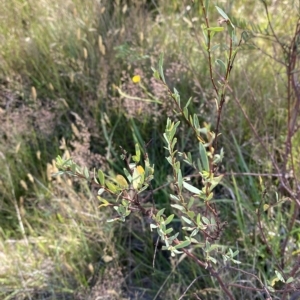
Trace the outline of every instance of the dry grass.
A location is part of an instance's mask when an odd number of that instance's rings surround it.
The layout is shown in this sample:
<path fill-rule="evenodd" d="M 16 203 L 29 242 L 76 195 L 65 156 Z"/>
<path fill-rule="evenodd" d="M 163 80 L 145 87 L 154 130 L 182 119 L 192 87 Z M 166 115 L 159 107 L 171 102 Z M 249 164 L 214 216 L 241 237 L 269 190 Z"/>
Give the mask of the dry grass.
<path fill-rule="evenodd" d="M 216 289 L 205 289 L 215 284 L 203 272 L 185 260 L 180 265 L 158 254 L 156 270 L 152 269 L 153 239 L 133 217 L 124 227 L 109 227 L 105 222 L 112 212 L 99 210 L 95 190 L 87 184 L 65 178 L 52 178 L 50 174 L 57 171 L 52 160 L 58 153 L 73 157 L 80 165 L 85 165 L 92 171 L 94 167 L 113 172 L 122 172 L 123 166 L 119 159 L 119 145 L 130 152 L 136 141 L 152 141 L 149 151 L 157 168 L 156 186 L 163 185 L 166 181 L 168 171 L 160 135 L 167 116 L 174 116 L 173 108 L 164 88 L 152 78 L 151 66 L 156 66 L 160 52 L 165 52 L 165 72 L 168 83 L 180 91 L 183 104 L 191 95 L 193 99 L 193 110 L 199 115 L 201 122 L 215 122 L 215 100 L 209 82 L 208 69 L 202 44 L 200 7 L 196 6 L 189 12 L 182 1 L 161 1 L 154 12 L 150 12 L 145 1 L 133 0 L 130 7 L 121 1 L 92 1 L 68 0 L 64 1 L 36 0 L 20 1 L 13 0 L 2 3 L 0 15 L 0 64 L 1 68 L 0 87 L 0 294 L 3 299 L 113 299 L 151 299 L 156 295 L 166 299 L 178 299 L 185 289 L 199 274 L 203 275 L 191 290 L 190 298 L 194 292 L 208 299 L 217 299 Z M 233 95 L 241 99 L 242 105 L 252 118 L 256 130 L 262 135 L 270 150 L 280 161 L 285 137 L 284 125 L 286 114 L 284 73 L 282 68 L 260 52 L 245 49 L 237 59 L 230 86 L 235 91 L 227 99 L 222 122 L 222 139 L 227 159 L 224 166 L 229 171 L 244 172 L 250 169 L 256 172 L 273 172 L 269 158 L 258 145 L 248 125 L 234 101 Z M 256 205 L 261 193 L 256 179 L 244 176 L 235 179 L 227 177 L 218 199 L 223 218 L 229 220 L 229 228 L 224 234 L 222 243 L 239 246 L 245 265 L 258 265 L 258 274 L 268 281 L 274 274 L 273 269 L 265 271 L 265 267 L 273 264 L 264 247 L 258 246 L 256 236 L 252 234 Z M 261 7 L 252 1 L 250 5 L 236 3 L 232 13 L 267 26 Z M 265 221 L 265 229 L 275 235 L 290 214 L 288 205 L 274 219 Z M 275 29 L 285 28 L 284 37 L 289 32 L 294 19 L 284 20 L 290 13 L 276 19 Z M 193 148 L 184 126 L 177 141 L 181 148 Z M 270 201 L 274 200 L 277 181 L 272 178 L 265 180 Z M 293 258 L 295 248 L 299 247 L 299 230 L 295 228 L 289 250 Z M 278 55 L 278 49 L 269 45 L 265 40 L 258 45 L 273 55 Z M 169 203 L 168 191 L 163 191 L 157 195 L 161 205 Z M 149 93 L 156 99 L 156 103 L 143 102 L 132 98 L 149 99 Z M 132 82 L 132 75 L 140 75 L 142 86 Z M 279 4 L 274 0 L 270 11 L 276 15 Z M 211 10 L 212 23 L 217 22 L 216 10 Z M 281 241 L 277 235 L 272 241 L 277 248 Z M 121 97 L 116 86 L 130 97 Z M 220 35 L 216 42 L 226 42 L 226 38 Z M 240 293 L 245 299 L 253 294 Z M 293 138 L 299 146 L 299 135 Z M 221 50 L 215 50 L 214 55 L 222 54 Z"/>

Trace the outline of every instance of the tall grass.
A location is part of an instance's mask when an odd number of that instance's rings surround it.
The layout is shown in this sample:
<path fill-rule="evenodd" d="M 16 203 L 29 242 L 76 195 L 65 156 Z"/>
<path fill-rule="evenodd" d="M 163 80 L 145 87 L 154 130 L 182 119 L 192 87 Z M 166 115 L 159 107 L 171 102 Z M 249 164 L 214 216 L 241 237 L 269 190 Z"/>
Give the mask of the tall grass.
<path fill-rule="evenodd" d="M 89 299 L 101 294 L 108 299 L 118 299 L 123 296 L 139 299 L 178 299 L 196 277 L 188 298 L 196 294 L 206 299 L 218 299 L 219 293 L 216 283 L 185 257 L 172 259 L 157 251 L 154 270 L 152 266 L 156 237 L 149 234 L 145 221 L 135 216 L 124 226 L 107 227 L 106 221 L 108 212 L 99 207 L 94 188 L 79 182 L 71 183 L 65 178 L 51 178 L 50 171 L 56 171 L 51 161 L 59 152 L 79 158 L 91 169 L 98 166 L 116 173 L 123 168 L 118 146 L 130 151 L 137 140 L 142 145 L 149 142 L 149 156 L 157 168 L 158 175 L 153 185 L 157 188 L 167 183 L 169 171 L 165 156 L 161 134 L 165 125 L 165 117 L 172 109 L 167 95 L 158 84 L 151 80 L 151 66 L 155 65 L 161 52 L 165 53 L 166 62 L 165 67 L 168 84 L 180 90 L 183 101 L 193 96 L 193 109 L 202 122 L 215 123 L 215 101 L 210 86 L 209 71 L 202 45 L 201 20 L 201 7 L 196 3 L 176 1 L 115 1 L 56 1 L 13 0 L 2 3 L 0 15 L 0 34 L 2 42 L 0 46 L 0 123 L 0 198 L 0 295 L 4 299 Z M 277 162 L 282 162 L 287 110 L 284 68 L 269 57 L 278 58 L 278 48 L 266 40 L 260 40 L 257 47 L 242 48 L 233 70 L 230 87 L 233 91 L 227 99 L 221 122 L 221 140 L 227 159 L 223 166 L 227 176 L 216 198 L 222 217 L 229 223 L 219 243 L 226 245 L 233 245 L 240 250 L 240 258 L 250 270 L 259 269 L 259 276 L 266 281 L 272 279 L 276 262 L 271 260 L 267 248 L 262 246 L 258 232 L 256 211 L 261 203 L 274 203 L 279 184 L 278 178 L 266 175 L 260 183 L 257 175 L 275 173 L 268 155 L 258 143 L 236 100 L 237 98 Z M 224 3 L 227 13 L 236 16 L 236 24 L 240 31 L 259 23 L 261 29 L 255 28 L 259 37 L 268 24 L 259 3 L 237 1 Z M 271 215 L 261 216 L 268 240 L 278 255 L 282 235 L 295 208 L 285 203 L 273 209 Z M 291 16 L 295 8 L 287 5 L 285 15 L 278 16 L 279 4 L 275 4 L 269 8 L 274 15 L 274 27 L 287 40 L 296 21 Z M 132 83 L 131 77 L 140 74 L 144 86 L 160 101 L 150 104 L 120 96 L 117 86 L 128 95 L 145 99 L 149 97 L 142 88 Z M 178 143 L 181 151 L 193 151 L 189 132 L 183 127 Z M 292 258 L 298 254 L 295 248 L 299 247 L 299 231 L 294 228 L 289 251 Z M 168 196 L 171 186 L 156 193 L 156 200 L 162 207 L 170 201 Z M 232 275 L 224 272 L 224 276 L 233 281 L 244 280 L 242 273 Z M 298 165 L 299 135 L 294 135 L 296 160 Z M 209 13 L 217 25 L 217 14 L 212 8 Z M 246 299 L 251 293 L 241 292 L 240 297 Z M 220 36 L 218 42 L 223 43 L 227 37 Z M 187 168 L 186 174 L 193 172 Z M 265 196 L 262 185 L 266 188 Z"/>

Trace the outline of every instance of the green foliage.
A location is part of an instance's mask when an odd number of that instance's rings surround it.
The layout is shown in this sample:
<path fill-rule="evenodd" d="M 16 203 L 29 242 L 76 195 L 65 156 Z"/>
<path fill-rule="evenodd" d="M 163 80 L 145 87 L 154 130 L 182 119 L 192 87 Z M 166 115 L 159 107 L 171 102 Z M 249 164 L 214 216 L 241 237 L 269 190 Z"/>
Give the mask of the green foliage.
<path fill-rule="evenodd" d="M 171 205 L 180 216 L 181 220 L 190 226 L 181 228 L 187 232 L 182 241 L 178 239 L 179 232 L 173 234 L 173 228 L 167 228 L 174 218 L 174 214 L 164 216 L 165 208 L 155 212 L 155 207 L 147 210 L 141 204 L 139 194 L 148 188 L 154 176 L 154 166 L 151 166 L 147 154 L 145 154 L 144 165 L 145 169 L 139 164 L 141 156 L 140 146 L 136 144 L 136 154 L 132 157 L 133 163 L 124 150 L 121 158 L 125 161 L 127 168 L 123 170 L 127 180 L 121 175 L 116 176 L 117 185 L 109 181 L 104 183 L 104 176 L 102 170 L 97 171 L 100 183 L 95 179 L 95 183 L 99 185 L 98 195 L 102 195 L 104 191 L 115 197 L 115 204 L 111 204 L 117 213 L 117 217 L 107 220 L 111 222 L 118 220 L 124 222 L 133 210 L 137 210 L 152 220 L 150 226 L 151 230 L 156 229 L 159 237 L 166 244 L 161 249 L 170 251 L 172 257 L 183 252 L 188 256 L 189 252 L 186 248 L 192 245 L 197 248 L 202 248 L 205 254 L 204 261 L 196 260 L 200 266 L 213 270 L 211 263 L 217 264 L 217 259 L 212 255 L 220 247 L 224 262 L 231 261 L 235 263 L 241 263 L 233 259 L 239 252 L 230 250 L 225 254 L 225 247 L 221 247 L 217 244 L 211 244 L 209 240 L 213 242 L 219 238 L 223 228 L 214 208 L 208 203 L 213 197 L 213 190 L 220 182 L 223 176 L 215 176 L 216 163 L 222 163 L 223 149 L 219 154 L 215 154 L 214 144 L 217 137 L 215 133 L 209 130 L 209 125 L 201 128 L 196 114 L 190 115 L 188 110 L 191 98 L 182 109 L 179 94 L 175 88 L 173 94 L 167 85 L 163 69 L 163 57 L 161 55 L 157 70 L 153 68 L 154 78 L 161 81 L 173 100 L 176 107 L 190 128 L 194 131 L 196 140 L 199 144 L 199 158 L 197 162 L 197 166 L 190 153 L 177 153 L 176 146 L 177 141 L 176 134 L 180 122 L 173 122 L 168 117 L 165 131 L 163 135 L 169 156 L 165 157 L 173 169 L 173 179 L 176 195 L 171 194 L 170 198 L 178 203 Z M 203 186 L 202 190 L 186 182 L 187 178 L 183 178 L 180 163 L 177 157 L 188 158 L 187 163 L 196 169 L 202 180 Z M 58 157 L 56 161 L 57 167 L 65 173 L 70 173 L 75 176 L 87 179 L 91 178 L 86 170 L 81 168 L 70 159 L 65 161 Z M 195 197 L 202 200 L 206 203 L 207 213 L 203 216 L 192 208 Z M 222 30 L 209 27 L 207 21 L 207 49 L 209 60 L 211 60 L 210 51 L 210 43 L 214 33 Z M 232 43 L 231 41 L 229 59 L 226 68 L 226 81 L 228 81 L 236 51 L 232 56 Z M 219 101 L 222 108 L 225 94 L 225 83 L 220 89 L 220 95 L 212 77 L 212 82 L 216 92 L 220 97 Z M 222 16 L 225 15 L 230 25 L 230 31 L 231 40 L 235 39 L 234 26 L 224 12 L 217 7 Z M 185 190 L 191 193 L 190 200 L 186 202 Z M 227 289 L 223 290 L 231 297 L 231 293 Z M 210 71 L 212 74 L 212 68 L 210 64 Z M 201 135 L 205 135 L 205 140 Z"/>
<path fill-rule="evenodd" d="M 266 297 L 285 299 L 294 292 L 298 284 L 297 263 L 300 235 L 296 225 L 299 207 L 297 178 L 299 174 L 299 140 L 297 84 L 298 52 L 298 19 L 295 3 L 257 1 L 216 3 L 212 1 L 137 1 L 92 1 L 87 4 L 81 1 L 61 2 L 24 0 L 3 2 L 0 31 L 3 42 L 0 47 L 1 74 L 0 83 L 0 160 L 1 230 L 0 253 L 8 267 L 0 266 L 1 295 L 5 298 L 35 299 L 43 292 L 55 299 L 83 294 L 95 299 L 97 295 L 90 295 L 90 287 L 102 286 L 118 297 L 181 299 L 197 297 L 205 299 L 244 298 Z M 159 65 L 153 68 L 154 81 L 149 67 L 157 60 Z M 146 281 L 148 289 L 141 292 L 133 287 L 144 287 Z M 51 159 L 61 153 L 56 160 L 58 171 Z"/>

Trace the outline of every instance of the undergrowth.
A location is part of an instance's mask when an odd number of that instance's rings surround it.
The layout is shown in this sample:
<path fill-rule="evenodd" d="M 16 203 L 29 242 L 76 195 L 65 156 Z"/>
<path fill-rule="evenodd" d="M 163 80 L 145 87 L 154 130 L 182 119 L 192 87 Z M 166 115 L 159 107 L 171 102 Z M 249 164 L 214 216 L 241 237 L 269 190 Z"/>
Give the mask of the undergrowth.
<path fill-rule="evenodd" d="M 224 299 L 219 283 L 206 270 L 189 259 L 187 254 L 173 257 L 163 249 L 164 243 L 157 243 L 157 233 L 149 231 L 149 220 L 135 213 L 124 223 L 105 223 L 116 214 L 103 207 L 97 198 L 97 185 L 72 178 L 51 176 L 58 171 L 53 158 L 61 154 L 90 170 L 101 169 L 111 180 L 123 172 L 124 162 L 119 156 L 126 151 L 134 154 L 136 143 L 142 147 L 156 168 L 152 186 L 157 210 L 167 207 L 165 215 L 174 214 L 174 226 L 178 232 L 183 226 L 180 214 L 170 207 L 170 196 L 176 188 L 171 177 L 172 167 L 167 161 L 163 135 L 168 116 L 174 123 L 183 118 L 174 112 L 174 102 L 169 96 L 167 86 L 179 90 L 183 108 L 190 96 L 189 114 L 197 114 L 201 127 L 211 123 L 211 132 L 219 131 L 217 151 L 224 147 L 225 158 L 217 171 L 224 177 L 215 190 L 211 205 L 216 206 L 220 220 L 227 223 L 217 243 L 239 252 L 235 258 L 243 263 L 237 266 L 227 265 L 219 273 L 236 299 L 263 299 L 266 295 L 276 299 L 295 299 L 299 283 L 299 181 L 299 90 L 297 77 L 299 24 L 296 1 L 271 2 L 259 1 L 224 1 L 220 4 L 234 25 L 238 36 L 244 39 L 231 71 L 218 130 L 215 95 L 210 78 L 211 67 L 217 88 L 225 83 L 222 62 L 208 64 L 201 25 L 204 21 L 201 1 L 66 1 L 22 1 L 12 0 L 3 2 L 0 14 L 0 68 L 0 229 L 0 294 L 2 299 L 96 299 L 100 295 L 106 299 Z M 183 121 L 177 131 L 177 151 L 197 155 L 192 129 Z M 182 165 L 182 177 L 190 177 L 192 185 L 201 189 L 203 183 L 197 171 L 188 165 Z M 227 49 L 229 34 L 217 33 L 213 40 L 220 46 L 211 53 L 218 59 Z M 154 78 L 150 67 L 156 67 L 160 53 L 164 53 L 164 71 L 166 85 Z M 208 16 L 212 27 L 225 26 L 214 6 L 210 5 Z M 149 191 L 143 193 L 145 209 L 153 207 Z M 201 250 L 193 248 L 193 253 L 201 257 Z M 203 211 L 206 205 L 200 203 L 196 210 Z M 140 80 L 131 80 L 138 75 Z"/>

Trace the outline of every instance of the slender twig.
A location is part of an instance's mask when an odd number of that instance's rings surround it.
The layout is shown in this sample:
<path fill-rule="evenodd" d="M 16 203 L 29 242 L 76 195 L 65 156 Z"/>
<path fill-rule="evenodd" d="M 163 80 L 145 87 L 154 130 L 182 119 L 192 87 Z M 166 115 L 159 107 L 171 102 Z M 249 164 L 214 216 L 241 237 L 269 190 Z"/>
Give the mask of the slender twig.
<path fill-rule="evenodd" d="M 266 291 L 266 289 L 262 289 L 254 287 L 250 287 L 238 284 L 231 283 L 227 285 L 230 286 L 239 288 L 253 291 L 267 292 Z M 292 292 L 299 291 L 300 289 L 294 288 L 290 288 L 292 289 L 284 290 L 275 290 L 274 294 L 275 293 L 279 293 Z"/>
<path fill-rule="evenodd" d="M 282 174 L 270 173 L 262 173 L 246 172 L 231 172 L 229 173 L 224 173 L 225 176 L 232 176 L 230 175 L 239 176 L 248 176 L 265 177 L 282 177 Z"/>
<path fill-rule="evenodd" d="M 283 173 L 280 169 L 273 156 L 268 149 L 260 136 L 254 127 L 249 117 L 242 106 L 238 98 L 234 97 L 235 100 L 243 114 L 251 129 L 255 136 L 258 141 L 270 158 L 272 162 L 272 164 L 278 174 Z M 300 199 L 297 199 L 294 192 L 287 184 L 285 177 L 281 176 L 277 178 L 279 178 L 280 183 L 282 187 L 295 202 L 300 206 Z"/>
<path fill-rule="evenodd" d="M 189 257 L 193 259 L 198 265 L 208 270 L 212 276 L 216 278 L 220 286 L 225 293 L 229 298 L 231 300 L 235 300 L 234 296 L 233 295 L 227 287 L 220 276 L 218 272 L 212 266 L 207 263 L 202 261 L 199 259 L 192 253 L 186 249 L 184 248 L 180 249 Z M 176 239 L 174 240 L 175 244 L 179 244 L 180 242 L 180 241 Z"/>
<path fill-rule="evenodd" d="M 233 64 L 236 57 L 237 52 L 236 50 L 234 56 L 232 53 L 232 48 L 233 44 L 232 37 L 230 37 L 230 46 L 229 55 L 226 73 L 224 80 L 222 91 L 221 90 L 220 102 L 218 106 L 217 121 L 215 132 L 214 148 L 217 149 L 217 145 L 219 130 L 220 125 L 221 115 L 225 101 L 225 93 L 228 86 L 229 77 L 232 69 L 233 68 Z M 242 38 L 241 38 L 237 47 L 238 48 L 240 47 L 242 40 Z"/>
<path fill-rule="evenodd" d="M 296 175 L 294 161 L 293 152 L 292 137 L 295 132 L 295 128 L 296 120 L 300 106 L 300 100 L 299 87 L 294 82 L 294 75 L 293 73 L 295 69 L 298 55 L 298 51 L 296 41 L 300 33 L 300 24 L 298 20 L 294 35 L 289 47 L 288 57 L 288 61 L 286 66 L 288 83 L 287 90 L 288 112 L 287 126 L 286 151 L 285 150 L 283 169 L 281 174 L 285 175 L 288 163 L 288 158 L 290 158 L 290 164 L 294 177 L 295 184 L 298 191 L 298 197 L 299 195 L 299 184 Z M 294 212 L 289 224 L 287 234 L 282 244 L 281 249 L 281 253 L 282 261 L 281 265 L 284 269 L 284 261 L 286 246 L 288 242 L 292 228 L 293 228 L 300 208 L 298 203 L 296 203 L 296 207 L 294 208 Z M 293 88 L 296 98 L 296 103 L 293 109 L 293 118 L 292 115 L 291 101 L 292 95 L 292 90 Z"/>
<path fill-rule="evenodd" d="M 272 32 L 273 36 L 276 40 L 277 42 L 281 47 L 283 51 L 287 56 L 288 54 L 288 52 L 284 44 L 282 43 L 281 42 L 278 37 L 275 33 L 274 29 L 272 25 L 268 9 L 268 6 L 265 0 L 262 1 L 262 2 L 264 6 L 266 14 L 268 21 L 269 26 Z"/>
<path fill-rule="evenodd" d="M 254 45 L 256 48 L 256 49 L 260 51 L 266 56 L 280 64 L 284 66 L 286 66 L 285 62 L 282 61 L 278 59 L 272 55 L 268 53 L 263 49 L 259 47 L 254 44 Z"/>
<path fill-rule="evenodd" d="M 197 280 L 203 277 L 201 274 L 200 276 L 196 277 L 190 284 L 186 289 L 183 294 L 182 294 L 178 300 L 184 299 L 183 298 L 186 294 L 188 291 Z"/>
<path fill-rule="evenodd" d="M 158 243 L 159 243 L 160 238 L 159 235 L 155 244 L 155 248 L 153 257 L 153 261 L 152 264 L 154 270 L 155 267 L 155 263 L 156 255 L 158 247 Z"/>
<path fill-rule="evenodd" d="M 207 30 L 207 49 L 209 66 L 210 78 L 211 81 L 217 96 L 219 90 L 215 83 L 213 76 L 212 65 L 212 61 L 210 48 L 211 44 L 211 34 L 210 30 Z M 206 26 L 208 28 L 210 27 L 206 9 L 203 0 L 201 0 L 202 9 L 205 20 Z"/>

